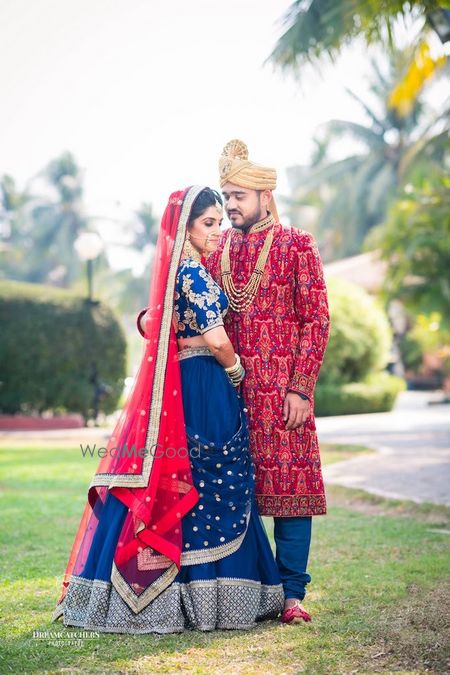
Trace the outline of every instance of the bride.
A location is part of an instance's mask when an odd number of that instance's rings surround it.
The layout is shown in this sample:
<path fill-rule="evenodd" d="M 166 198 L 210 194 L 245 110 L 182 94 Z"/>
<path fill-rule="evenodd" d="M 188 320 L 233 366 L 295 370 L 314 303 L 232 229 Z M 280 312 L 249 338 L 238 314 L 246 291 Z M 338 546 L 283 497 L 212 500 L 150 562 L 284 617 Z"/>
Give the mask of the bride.
<path fill-rule="evenodd" d="M 250 629 L 259 621 L 274 618 L 283 610 L 284 595 L 277 566 L 254 497 L 254 469 L 248 445 L 247 415 L 238 387 L 245 373 L 223 327 L 223 317 L 229 305 L 226 296 L 204 268 L 205 257 L 217 247 L 222 219 L 222 200 L 218 193 L 208 188 L 195 186 L 171 194 L 161 224 L 153 269 L 148 309 L 138 325 L 146 340 L 141 363 L 132 389 L 89 488 L 88 499 L 70 555 L 53 621 L 61 617 L 65 625 L 118 633 L 171 633 L 185 630 Z"/>

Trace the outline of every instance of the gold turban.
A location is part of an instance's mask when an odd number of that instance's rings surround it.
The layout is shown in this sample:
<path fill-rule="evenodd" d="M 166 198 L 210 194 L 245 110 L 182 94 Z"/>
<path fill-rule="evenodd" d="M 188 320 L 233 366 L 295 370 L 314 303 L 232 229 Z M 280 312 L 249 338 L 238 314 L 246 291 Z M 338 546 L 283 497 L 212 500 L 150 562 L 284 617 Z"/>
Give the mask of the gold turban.
<path fill-rule="evenodd" d="M 277 174 L 276 169 L 259 165 L 253 162 L 248 159 L 248 149 L 245 143 L 236 139 L 226 143 L 219 161 L 220 183 L 222 188 L 228 181 L 235 185 L 249 189 L 260 190 L 275 190 L 277 183 Z M 269 205 L 269 210 L 277 222 L 279 221 L 275 200 L 272 195 L 272 199 Z"/>

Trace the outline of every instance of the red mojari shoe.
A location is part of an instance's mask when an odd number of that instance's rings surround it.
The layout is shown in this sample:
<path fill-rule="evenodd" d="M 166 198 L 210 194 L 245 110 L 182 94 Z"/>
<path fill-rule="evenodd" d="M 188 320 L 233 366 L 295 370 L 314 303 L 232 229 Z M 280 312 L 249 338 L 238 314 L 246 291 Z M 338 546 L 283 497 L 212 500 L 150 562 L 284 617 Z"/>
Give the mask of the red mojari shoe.
<path fill-rule="evenodd" d="M 284 610 L 281 617 L 281 622 L 286 623 L 293 624 L 297 623 L 310 622 L 312 619 L 309 613 L 302 609 L 300 600 L 296 600 L 295 605 Z"/>

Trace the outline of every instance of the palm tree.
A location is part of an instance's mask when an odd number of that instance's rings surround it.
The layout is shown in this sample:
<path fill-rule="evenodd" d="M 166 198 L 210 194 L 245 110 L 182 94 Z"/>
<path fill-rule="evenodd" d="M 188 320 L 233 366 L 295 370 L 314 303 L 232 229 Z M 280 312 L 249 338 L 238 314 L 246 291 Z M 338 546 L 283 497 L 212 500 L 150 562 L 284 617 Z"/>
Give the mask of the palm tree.
<path fill-rule="evenodd" d="M 24 209 L 32 198 L 27 189 L 20 190 L 12 176 L 5 174 L 0 181 L 0 255 L 2 274 L 2 278 L 14 278 L 17 271 L 22 269 L 24 261 L 32 252 L 32 243 L 31 228 L 29 222 L 24 216 Z"/>
<path fill-rule="evenodd" d="M 333 60 L 341 51 L 343 47 L 361 35 L 368 45 L 379 43 L 391 50 L 395 49 L 393 35 L 396 21 L 402 18 L 404 22 L 409 20 L 421 22 L 420 41 L 427 35 L 434 11 L 442 11 L 442 0 L 385 0 L 381 1 L 353 0 L 295 0 L 284 17 L 284 24 L 288 27 L 280 38 L 269 58 L 280 67 L 297 71 L 303 65 L 309 62 L 318 64 L 325 56 Z"/>
<path fill-rule="evenodd" d="M 156 217 L 151 203 L 145 202 L 134 212 L 132 217 L 126 214 L 113 220 L 122 226 L 122 238 L 125 234 L 127 238 L 115 241 L 108 237 L 108 246 L 120 251 L 121 260 L 124 266 L 121 270 L 111 268 L 104 258 L 96 262 L 96 285 L 98 294 L 106 301 L 125 315 L 135 312 L 136 307 L 141 307 L 147 303 L 154 249 L 158 234 L 159 221 Z M 94 221 L 104 219 L 98 216 L 93 216 L 87 220 Z"/>
<path fill-rule="evenodd" d="M 4 175 L 0 182 L 0 206 L 1 252 L 4 274 L 8 278 L 37 283 L 47 283 L 60 286 L 70 286 L 80 273 L 80 262 L 73 245 L 80 231 L 85 228 L 87 220 L 84 215 L 82 200 L 82 178 L 81 173 L 71 153 L 67 152 L 52 161 L 29 181 L 22 192 L 18 189 L 12 176 Z"/>
<path fill-rule="evenodd" d="M 27 280 L 33 282 L 45 282 L 60 286 L 69 287 L 80 274 L 81 264 L 74 248 L 74 242 L 87 223 L 82 202 L 82 173 L 71 153 L 66 151 L 59 157 L 51 161 L 40 175 L 50 189 L 50 196 L 35 199 L 31 209 L 30 215 L 34 230 L 33 234 L 35 257 L 30 265 Z"/>
<path fill-rule="evenodd" d="M 159 222 L 154 213 L 152 203 L 144 202 L 136 212 L 138 219 L 138 226 L 135 231 L 134 240 L 132 245 L 138 250 L 143 251 L 146 246 L 155 246 L 158 235 L 158 228 Z"/>
<path fill-rule="evenodd" d="M 319 204 L 321 208 L 316 232 L 327 246 L 324 256 L 336 258 L 358 253 L 368 231 L 383 219 L 389 202 L 400 184 L 405 183 L 416 165 L 425 162 L 431 165 L 442 165 L 445 152 L 445 140 L 449 132 L 448 107 L 438 114 L 431 114 L 426 108 L 420 96 L 415 99 L 407 114 L 401 114 L 389 104 L 390 94 L 410 61 L 411 50 L 395 51 L 391 54 L 389 74 L 384 76 L 376 62 L 371 62 L 374 75 L 370 90 L 379 105 L 375 107 L 362 100 L 351 91 L 346 90 L 362 107 L 369 121 L 368 125 L 342 120 L 332 120 L 325 125 L 317 141 L 319 149 L 314 163 L 309 172 L 303 171 L 293 197 L 293 204 Z M 356 140 L 363 152 L 356 152 L 338 161 L 329 161 L 328 154 L 334 143 L 344 137 Z M 328 194 L 324 199 L 320 192 L 326 186 Z"/>
<path fill-rule="evenodd" d="M 426 82 L 438 72 L 448 74 L 448 59 L 444 51 L 438 56 L 433 55 L 428 43 L 432 27 L 443 43 L 450 40 L 450 9 L 444 9 L 440 0 L 374 0 L 370 2 L 362 0 L 308 0 L 296 0 L 286 14 L 285 23 L 288 27 L 268 59 L 283 69 L 293 70 L 298 76 L 306 63 L 319 64 L 327 58 L 333 61 L 342 52 L 343 48 L 357 38 L 362 37 L 368 47 L 374 43 L 383 46 L 383 51 L 392 55 L 396 50 L 394 35 L 401 18 L 409 33 L 415 35 L 411 43 L 410 60 L 390 96 L 391 107 L 401 115 L 407 115 Z"/>
<path fill-rule="evenodd" d="M 129 247 L 130 249 L 141 253 L 144 259 L 144 268 L 142 272 L 139 276 L 134 276 L 128 271 L 123 273 L 125 277 L 119 302 L 124 311 L 129 311 L 129 307 L 143 306 L 147 303 L 149 288 L 149 284 L 153 262 L 153 255 L 158 235 L 158 230 L 159 222 L 154 213 L 152 203 L 144 202 L 136 212 L 137 219 L 133 225 L 133 237 Z"/>

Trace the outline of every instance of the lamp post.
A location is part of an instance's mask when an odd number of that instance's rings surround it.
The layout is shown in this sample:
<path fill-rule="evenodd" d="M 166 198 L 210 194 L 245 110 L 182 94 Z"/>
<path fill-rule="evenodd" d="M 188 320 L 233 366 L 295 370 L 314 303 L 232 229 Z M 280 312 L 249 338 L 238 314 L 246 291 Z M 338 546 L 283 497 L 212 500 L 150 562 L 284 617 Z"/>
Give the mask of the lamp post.
<path fill-rule="evenodd" d="M 82 232 L 77 238 L 74 243 L 75 250 L 82 261 L 86 261 L 87 265 L 88 301 L 93 303 L 93 263 L 102 251 L 104 247 L 103 241 L 97 233 L 93 232 Z"/>
<path fill-rule="evenodd" d="M 103 241 L 97 233 L 84 231 L 78 236 L 74 243 L 75 249 L 81 261 L 86 261 L 87 267 L 87 281 L 88 291 L 87 302 L 91 305 L 96 304 L 93 298 L 93 265 L 94 261 L 102 251 L 104 247 Z M 92 403 L 94 424 L 97 426 L 97 419 L 99 411 L 99 405 L 101 397 L 105 392 L 105 385 L 99 381 L 96 361 L 94 359 L 91 364 L 91 374 L 89 380 L 93 388 L 93 401 Z"/>

